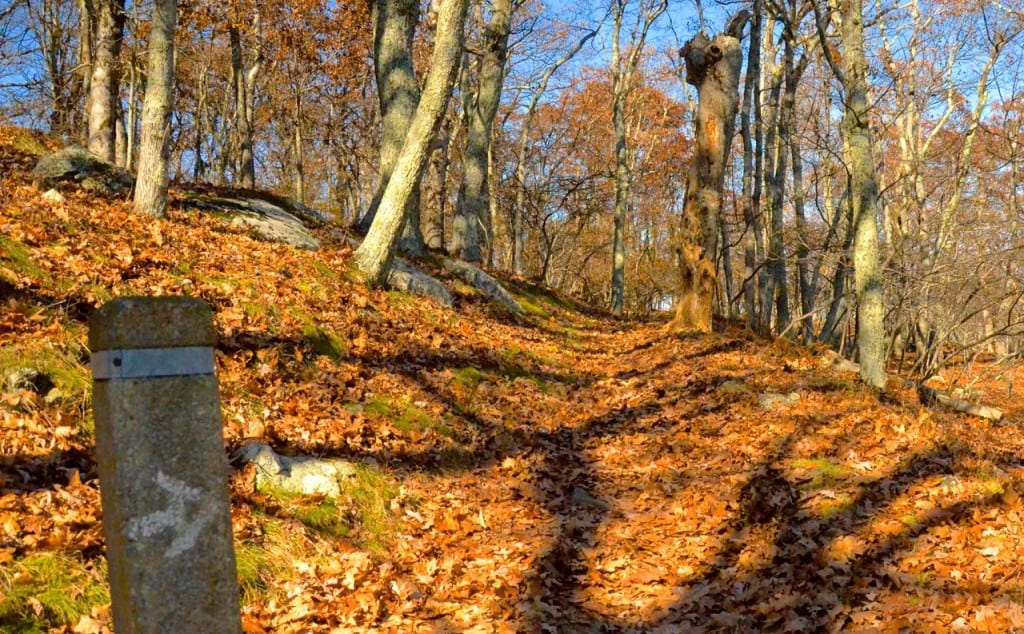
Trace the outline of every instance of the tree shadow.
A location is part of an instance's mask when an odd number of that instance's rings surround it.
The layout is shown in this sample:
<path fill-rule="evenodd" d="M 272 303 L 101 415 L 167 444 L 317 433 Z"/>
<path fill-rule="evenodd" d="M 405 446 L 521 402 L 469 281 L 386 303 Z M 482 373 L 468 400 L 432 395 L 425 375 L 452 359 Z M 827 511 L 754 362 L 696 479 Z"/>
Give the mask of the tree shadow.
<path fill-rule="evenodd" d="M 880 588 L 867 584 L 886 579 L 894 557 L 931 529 L 969 521 L 974 513 L 999 503 L 999 495 L 938 506 L 914 517 L 901 531 L 877 537 L 872 543 L 860 535 L 917 482 L 936 476 L 953 474 L 957 455 L 942 445 L 908 457 L 892 471 L 862 485 L 859 494 L 838 512 L 826 517 L 801 507 L 800 483 L 790 481 L 780 468 L 796 442 L 824 422 L 812 423 L 784 438 L 773 453 L 749 469 L 749 475 L 739 492 L 740 506 L 720 532 L 719 551 L 707 557 L 703 571 L 690 579 L 678 581 L 675 604 L 639 621 L 608 617 L 606 613 L 587 607 L 585 600 L 587 566 L 579 552 L 594 545 L 600 524 L 612 518 L 611 504 L 603 500 L 581 514 L 568 496 L 552 498 L 546 508 L 562 520 L 563 531 L 537 565 L 537 573 L 545 581 L 526 618 L 538 631 L 555 621 L 561 631 L 610 632 L 743 631 L 833 631 L 851 624 L 851 613 L 869 603 Z M 571 473 L 574 479 L 565 485 L 591 478 L 581 455 L 571 456 L 564 450 L 552 452 L 540 477 Z M 756 563 L 750 564 L 748 536 L 759 529 L 775 534 L 768 552 Z M 613 423 L 597 420 L 592 423 L 597 437 L 629 428 L 629 420 Z M 945 588 L 926 592 L 951 596 L 953 589 Z M 856 550 L 844 553 L 844 540 L 851 540 Z M 961 459 L 976 458 L 974 454 L 961 455 Z"/>

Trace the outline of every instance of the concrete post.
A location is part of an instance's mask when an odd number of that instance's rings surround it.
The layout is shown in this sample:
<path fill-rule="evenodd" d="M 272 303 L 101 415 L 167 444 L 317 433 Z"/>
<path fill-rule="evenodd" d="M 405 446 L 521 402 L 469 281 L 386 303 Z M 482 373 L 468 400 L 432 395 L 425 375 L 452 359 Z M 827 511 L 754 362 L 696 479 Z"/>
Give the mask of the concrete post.
<path fill-rule="evenodd" d="M 241 632 L 239 601 L 227 484 L 228 467 L 225 455 L 213 348 L 216 338 L 210 307 L 200 300 L 182 297 L 140 298 L 117 299 L 101 307 L 91 318 L 89 335 L 94 381 L 93 403 L 96 428 L 96 454 L 100 481 L 115 630 L 118 634 L 202 632 Z"/>

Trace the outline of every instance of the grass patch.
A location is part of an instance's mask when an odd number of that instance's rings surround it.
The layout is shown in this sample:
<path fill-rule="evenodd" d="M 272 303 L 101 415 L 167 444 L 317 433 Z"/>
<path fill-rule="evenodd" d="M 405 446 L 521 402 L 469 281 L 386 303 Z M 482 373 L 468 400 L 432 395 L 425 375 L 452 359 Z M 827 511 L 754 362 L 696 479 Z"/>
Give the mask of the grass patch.
<path fill-rule="evenodd" d="M 235 544 L 236 573 L 242 597 L 243 604 L 253 603 L 266 593 L 268 587 L 266 580 L 269 576 L 274 575 L 274 563 L 268 550 L 265 546 L 253 541 L 246 541 Z M 270 525 L 264 525 L 265 530 Z"/>
<path fill-rule="evenodd" d="M 43 140 L 43 135 L 37 131 L 20 128 L 6 127 L 4 131 L 13 131 L 13 137 L 10 142 L 12 148 L 20 152 L 33 156 L 40 157 L 51 153 L 51 150 L 46 145 Z"/>
<path fill-rule="evenodd" d="M 520 296 L 516 297 L 520 304 L 528 303 L 535 308 L 544 312 L 546 317 L 549 312 L 540 306 L 544 305 L 550 308 L 556 308 L 571 312 L 576 312 L 571 303 L 555 295 L 538 288 L 530 289 L 522 290 Z"/>
<path fill-rule="evenodd" d="M 524 297 L 516 298 L 523 310 L 526 314 L 545 319 L 549 318 L 550 316 L 549 312 L 545 310 L 535 303 Z"/>
<path fill-rule="evenodd" d="M 40 376 L 33 381 L 43 397 L 52 402 L 57 401 L 67 405 L 83 405 L 89 402 L 92 382 L 91 373 L 80 360 L 84 353 L 83 347 L 75 340 L 62 347 L 55 347 L 44 342 L 0 347 L 0 378 L 5 380 L 14 373 L 26 369 L 36 370 Z M 1 389 L 8 389 L 9 385 L 0 385 Z"/>
<path fill-rule="evenodd" d="M 374 465 L 361 464 L 357 466 L 356 474 L 343 489 L 349 511 L 348 515 L 352 525 L 354 540 L 363 547 L 373 552 L 382 553 L 388 548 L 399 526 L 398 521 L 390 510 L 391 502 L 400 494 L 397 482 Z"/>
<path fill-rule="evenodd" d="M 841 377 L 825 375 L 815 374 L 806 379 L 806 387 L 810 390 L 824 393 L 855 390 L 858 386 L 852 381 Z"/>
<path fill-rule="evenodd" d="M 296 508 L 295 517 L 304 525 L 320 534 L 335 537 L 347 537 L 351 535 L 351 527 L 344 522 L 342 511 L 334 500 L 330 498 L 326 498 L 318 502 L 310 505 L 302 505 Z"/>
<path fill-rule="evenodd" d="M 302 534 L 302 527 L 285 521 L 265 519 L 259 523 L 262 530 L 260 536 L 235 543 L 236 573 L 242 597 L 243 605 L 274 600 L 283 600 L 286 596 L 284 590 L 289 582 L 301 576 L 296 562 L 304 562 L 312 565 L 330 562 L 327 558 L 317 553 L 317 549 L 310 548 L 309 540 Z"/>
<path fill-rule="evenodd" d="M 482 371 L 472 366 L 457 368 L 453 370 L 454 382 L 460 386 L 470 390 L 475 390 L 482 382 L 487 381 L 490 377 Z"/>
<path fill-rule="evenodd" d="M 90 614 L 94 608 L 110 603 L 109 591 L 106 582 L 105 562 L 85 563 L 77 556 L 61 553 L 44 553 L 31 556 L 0 568 L 0 631 L 24 633 L 47 632 L 54 628 L 64 629 L 77 623 L 82 616 Z"/>
<path fill-rule="evenodd" d="M 913 530 L 917 528 L 921 525 L 920 521 L 916 515 L 911 513 L 907 513 L 900 517 L 900 522 L 909 529 Z"/>
<path fill-rule="evenodd" d="M 32 258 L 32 249 L 19 242 L 0 236 L 0 280 L 16 286 L 20 283 L 19 277 L 26 277 L 44 286 L 49 285 L 52 281 L 50 275 Z"/>
<path fill-rule="evenodd" d="M 315 258 L 312 262 L 312 266 L 315 273 L 315 278 L 320 282 L 326 286 L 334 285 L 342 281 L 344 277 L 344 274 L 332 268 L 322 261 Z"/>
<path fill-rule="evenodd" d="M 391 476 L 383 472 L 375 465 L 357 464 L 354 476 L 341 482 L 341 494 L 337 499 L 320 496 L 304 496 L 273 489 L 267 492 L 281 504 L 280 512 L 294 519 L 311 532 L 323 538 L 349 540 L 359 548 L 382 554 L 389 548 L 399 527 L 399 521 L 391 511 L 391 503 L 399 494 L 398 484 Z M 245 563 L 245 571 L 261 565 L 258 558 L 251 557 L 252 561 Z M 263 546 L 271 559 L 275 556 L 270 546 Z M 272 562 L 267 565 L 271 570 L 275 567 Z"/>
<path fill-rule="evenodd" d="M 378 415 L 387 419 L 396 429 L 407 433 L 415 431 L 424 432 L 432 429 L 444 435 L 449 435 L 451 431 L 442 421 L 436 420 L 427 412 L 409 402 L 397 402 L 392 398 L 385 396 L 376 396 L 363 407 L 364 412 Z"/>
<path fill-rule="evenodd" d="M 824 458 L 811 458 L 793 460 L 792 467 L 799 470 L 809 472 L 811 480 L 801 485 L 801 489 L 807 491 L 813 491 L 831 487 L 848 475 L 846 469 L 842 466 Z"/>
<path fill-rule="evenodd" d="M 997 497 L 1005 494 L 1005 482 L 1000 478 L 993 475 L 983 475 L 980 480 L 980 490 L 986 495 L 992 497 Z"/>
<path fill-rule="evenodd" d="M 408 293 L 392 290 L 387 291 L 388 302 L 391 307 L 411 307 L 416 304 L 416 300 Z"/>
<path fill-rule="evenodd" d="M 281 324 L 281 310 L 278 306 L 259 301 L 257 298 L 252 298 L 257 301 L 245 302 L 239 304 L 249 321 L 256 323 L 263 322 L 271 331 L 279 331 Z"/>
<path fill-rule="evenodd" d="M 820 507 L 820 512 L 823 519 L 828 519 L 834 516 L 853 512 L 855 505 L 850 495 L 845 493 L 840 493 L 833 499 L 823 502 Z"/>

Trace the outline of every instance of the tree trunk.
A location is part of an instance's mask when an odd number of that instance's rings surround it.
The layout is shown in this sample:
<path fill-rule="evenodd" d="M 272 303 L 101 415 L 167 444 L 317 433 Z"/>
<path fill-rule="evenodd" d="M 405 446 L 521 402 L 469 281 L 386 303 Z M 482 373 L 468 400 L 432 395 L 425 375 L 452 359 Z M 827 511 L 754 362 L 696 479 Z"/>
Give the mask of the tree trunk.
<path fill-rule="evenodd" d="M 369 207 L 357 224 L 357 229 L 362 233 L 367 233 L 374 220 L 382 197 L 393 171 L 418 105 L 420 98 L 420 90 L 413 64 L 413 40 L 419 16 L 419 2 L 415 0 L 373 0 L 374 38 L 374 63 L 382 130 L 378 184 Z"/>
<path fill-rule="evenodd" d="M 740 120 L 743 149 L 742 205 L 745 228 L 743 241 L 744 251 L 744 270 L 743 293 L 747 327 L 755 332 L 762 332 L 762 327 L 758 315 L 761 300 L 759 296 L 759 264 L 762 258 L 760 237 L 763 233 L 760 217 L 760 180 L 755 173 L 755 139 L 751 124 L 751 113 L 754 112 L 756 127 L 760 129 L 760 95 L 762 6 L 761 0 L 754 0 L 746 75 L 744 83 L 743 102 Z M 760 141 L 756 149 L 760 152 Z"/>
<path fill-rule="evenodd" d="M 443 127 L 435 142 L 432 150 L 426 177 L 424 181 L 424 206 L 425 214 L 423 219 L 424 233 L 424 241 L 427 248 L 433 251 L 444 251 L 444 217 L 445 203 L 447 199 L 447 177 L 449 162 L 450 137 L 448 133 Z"/>
<path fill-rule="evenodd" d="M 139 156 L 134 206 L 136 212 L 155 217 L 163 217 L 166 213 L 168 186 L 168 145 L 174 87 L 174 35 L 177 19 L 177 0 L 157 0 L 154 5 L 151 31 L 149 40 L 147 81 L 142 120 L 142 135 Z"/>
<path fill-rule="evenodd" d="M 371 284 L 380 285 L 386 281 L 397 247 L 397 241 L 405 219 L 405 211 L 428 160 L 430 147 L 445 114 L 453 86 L 454 77 L 462 51 L 462 40 L 468 0 L 444 0 L 438 11 L 438 23 L 430 69 L 420 100 L 393 173 L 384 192 L 374 221 L 363 242 L 354 254 L 355 263 Z"/>
<path fill-rule="evenodd" d="M 511 20 L 512 0 L 493 0 L 491 17 L 482 36 L 482 56 L 479 62 L 478 89 L 467 101 L 469 106 L 466 113 L 467 129 L 466 145 L 463 158 L 464 170 L 453 227 L 453 251 L 463 259 L 473 262 L 481 262 L 480 228 L 484 229 L 483 241 L 489 244 L 494 239 L 488 230 L 489 196 L 488 159 L 490 151 L 493 124 L 500 100 L 504 79 Z"/>
<path fill-rule="evenodd" d="M 119 110 L 119 59 L 125 21 L 124 0 L 95 0 L 92 4 L 96 13 L 91 21 L 94 26 L 94 37 L 92 51 L 92 67 L 88 105 L 88 149 L 99 157 L 112 163 L 116 161 L 116 130 L 115 123 Z"/>
<path fill-rule="evenodd" d="M 744 9 L 731 20 L 726 31 L 709 40 L 702 32 L 688 42 L 680 52 L 686 63 L 687 82 L 695 86 L 698 92 L 698 106 L 695 122 L 695 149 L 688 173 L 680 242 L 678 250 L 681 280 L 676 314 L 670 328 L 680 330 L 711 331 L 716 271 L 715 264 L 718 233 L 718 217 L 721 211 L 725 169 L 739 101 L 738 85 L 742 56 L 739 40 L 750 14 Z"/>
<path fill-rule="evenodd" d="M 628 0 L 612 0 L 613 24 L 611 70 L 612 74 L 612 119 L 613 123 L 615 164 L 613 173 L 615 190 L 614 223 L 612 246 L 611 307 L 612 314 L 621 314 L 625 307 L 625 222 L 631 203 L 631 177 L 628 161 L 628 143 L 625 120 L 626 103 L 632 88 L 633 77 L 645 46 L 648 33 L 655 20 L 667 9 L 668 0 L 643 0 L 638 9 L 638 13 L 627 48 L 628 52 L 624 60 L 621 49 L 621 36 Z"/>
<path fill-rule="evenodd" d="M 864 39 L 863 0 L 841 0 L 843 66 L 843 81 L 845 96 L 845 107 L 843 130 L 846 140 L 847 166 L 849 171 L 854 230 L 854 271 L 857 302 L 857 345 L 859 353 L 860 377 L 869 385 L 880 388 L 885 386 L 884 301 L 879 256 L 876 202 L 878 195 L 875 174 L 868 116 L 868 83 Z"/>
<path fill-rule="evenodd" d="M 255 44 L 252 64 L 247 69 L 244 65 L 244 59 L 241 38 L 237 25 L 233 24 L 228 27 L 231 55 L 233 85 L 232 87 L 235 109 L 234 116 L 237 154 L 234 158 L 236 186 L 248 189 L 255 188 L 254 125 L 254 92 L 256 80 L 262 67 L 263 60 L 261 15 L 257 5 L 253 23 Z"/>
<path fill-rule="evenodd" d="M 810 269 L 809 254 L 809 235 L 804 207 L 805 201 L 803 183 L 803 163 L 800 151 L 800 145 L 797 135 L 793 134 L 790 138 L 789 143 L 791 153 L 793 180 L 793 202 L 797 233 L 796 255 L 801 312 L 800 318 L 801 324 L 801 339 L 807 345 L 812 341 L 814 333 L 814 291 Z"/>
<path fill-rule="evenodd" d="M 301 86 L 296 89 L 294 98 L 295 104 L 295 119 L 293 129 L 293 138 L 295 157 L 295 198 L 300 204 L 305 204 L 305 165 L 304 167 L 302 124 L 302 93 Z"/>
<path fill-rule="evenodd" d="M 734 274 L 730 248 L 731 240 L 729 235 L 728 224 L 725 214 L 719 214 L 719 225 L 720 237 L 723 246 L 721 252 L 723 282 L 724 300 L 724 309 L 729 318 L 731 319 L 736 317 L 733 289 L 733 278 Z"/>
<path fill-rule="evenodd" d="M 81 86 L 81 94 L 85 95 L 85 111 L 87 115 L 90 109 L 91 82 L 95 43 L 95 26 L 96 10 L 93 0 L 79 0 L 78 6 L 79 10 L 79 33 L 77 66 L 75 73 L 79 78 Z M 84 132 L 86 136 L 86 145 L 88 145 L 88 120 Z"/>

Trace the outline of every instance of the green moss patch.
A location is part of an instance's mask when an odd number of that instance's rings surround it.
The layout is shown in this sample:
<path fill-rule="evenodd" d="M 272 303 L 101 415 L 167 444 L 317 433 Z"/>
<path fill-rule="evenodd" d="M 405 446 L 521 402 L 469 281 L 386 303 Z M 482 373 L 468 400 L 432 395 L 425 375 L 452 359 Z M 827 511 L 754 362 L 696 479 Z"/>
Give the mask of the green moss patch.
<path fill-rule="evenodd" d="M 795 459 L 792 464 L 792 468 L 805 472 L 810 477 L 810 481 L 803 484 L 800 488 L 807 491 L 813 491 L 831 487 L 848 475 L 848 471 L 842 466 L 824 458 Z"/>
<path fill-rule="evenodd" d="M 85 352 L 81 345 L 74 341 L 61 348 L 51 345 L 47 342 L 22 344 L 0 347 L 0 381 L 4 382 L 0 389 L 7 390 L 10 386 L 6 384 L 14 374 L 27 370 L 35 370 L 40 376 L 34 380 L 34 385 L 48 401 L 58 401 L 71 405 L 88 403 L 92 382 L 90 370 L 80 361 Z"/>
<path fill-rule="evenodd" d="M 396 429 L 407 433 L 415 431 L 422 432 L 433 430 L 444 435 L 450 434 L 450 428 L 442 421 L 434 418 L 427 412 L 411 403 L 399 401 L 387 396 L 376 396 L 362 408 L 365 413 L 378 415 L 388 420 Z"/>
<path fill-rule="evenodd" d="M 106 579 L 105 563 L 89 563 L 76 556 L 63 553 L 42 553 L 0 567 L 0 631 L 24 633 L 47 632 L 55 628 L 62 631 L 74 625 L 85 615 L 89 615 L 94 608 L 108 604 L 110 600 Z"/>
<path fill-rule="evenodd" d="M 49 285 L 52 281 L 50 275 L 33 259 L 31 249 L 19 242 L 0 236 L 0 281 L 16 286 L 20 283 L 22 276 L 42 285 Z"/>
<path fill-rule="evenodd" d="M 350 351 L 347 340 L 333 332 L 313 322 L 307 322 L 302 329 L 302 334 L 311 345 L 315 354 L 327 357 L 335 361 L 341 361 L 349 357 Z"/>
<path fill-rule="evenodd" d="M 267 493 L 282 504 L 277 515 L 291 517 L 312 533 L 324 539 L 346 539 L 358 547 L 381 554 L 388 548 L 399 528 L 399 522 L 391 510 L 391 503 L 399 495 L 399 486 L 395 479 L 373 464 L 358 464 L 353 477 L 341 482 L 341 494 L 337 499 L 320 496 L 301 496 L 278 490 L 271 490 Z M 247 556 L 250 560 L 244 567 L 239 563 L 240 573 L 261 565 L 259 558 L 250 552 Z"/>

